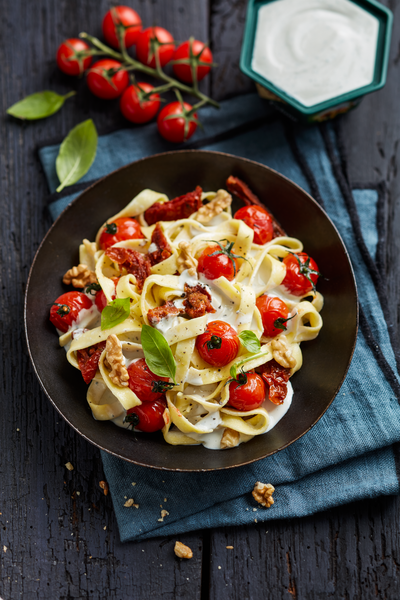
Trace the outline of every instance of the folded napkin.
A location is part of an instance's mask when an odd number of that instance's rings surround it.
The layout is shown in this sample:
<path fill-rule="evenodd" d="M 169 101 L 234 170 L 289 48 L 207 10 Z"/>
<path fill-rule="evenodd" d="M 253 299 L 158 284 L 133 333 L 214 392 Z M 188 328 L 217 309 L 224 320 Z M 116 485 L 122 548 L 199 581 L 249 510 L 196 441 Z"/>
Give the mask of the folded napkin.
<path fill-rule="evenodd" d="M 400 388 L 382 279 L 380 261 L 383 251 L 379 231 L 385 197 L 382 188 L 350 190 L 335 131 L 332 125 L 305 127 L 288 123 L 275 116 L 271 120 L 264 101 L 252 94 L 225 101 L 219 111 L 206 108 L 200 113 L 204 128 L 188 146 L 228 152 L 264 163 L 293 180 L 322 204 L 340 232 L 351 257 L 356 277 L 360 302 L 360 327 L 354 356 L 346 379 L 335 400 L 322 418 L 307 434 L 281 452 L 247 466 L 223 471 L 200 473 L 178 473 L 153 470 L 133 465 L 102 452 L 105 474 L 110 488 L 122 542 L 225 525 L 238 525 L 310 514 L 359 499 L 399 493 L 396 442 L 400 442 Z M 155 123 L 144 127 L 125 129 L 100 137 L 95 162 L 78 187 L 66 191 L 48 206 L 54 219 L 87 183 L 139 158 L 172 148 L 169 144 L 160 139 L 155 130 Z M 59 146 L 51 146 L 40 149 L 40 156 L 51 192 L 59 185 L 54 167 Z M 274 484 L 275 505 L 263 510 L 252 498 L 251 492 L 256 481 Z M 125 498 L 134 498 L 140 509 L 124 507 Z M 160 521 L 161 506 L 170 513 Z"/>

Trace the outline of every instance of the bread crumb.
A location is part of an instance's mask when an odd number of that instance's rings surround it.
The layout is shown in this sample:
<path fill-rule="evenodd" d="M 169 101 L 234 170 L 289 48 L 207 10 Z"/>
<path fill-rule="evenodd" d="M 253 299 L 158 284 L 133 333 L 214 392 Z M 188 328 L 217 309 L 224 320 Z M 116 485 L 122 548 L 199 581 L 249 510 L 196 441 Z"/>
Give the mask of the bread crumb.
<path fill-rule="evenodd" d="M 135 501 L 131 498 L 129 499 L 124 503 L 124 507 L 129 507 L 133 506 L 134 502 Z"/>
<path fill-rule="evenodd" d="M 66 468 L 70 471 L 74 470 L 74 469 L 73 465 L 69 462 L 68 461 L 65 465 Z"/>
<path fill-rule="evenodd" d="M 226 546 L 226 549 L 234 549 L 234 546 Z"/>
<path fill-rule="evenodd" d="M 6 547 L 8 546 L 3 545 L 3 549 L 4 553 L 6 553 L 8 548 Z"/>
<path fill-rule="evenodd" d="M 218 566 L 218 569 L 221 570 L 223 568 L 220 566 Z"/>
<path fill-rule="evenodd" d="M 107 526 L 103 526 L 105 527 L 102 529 L 106 530 L 107 528 Z"/>
<path fill-rule="evenodd" d="M 132 486 L 135 486 L 136 484 L 136 482 L 132 482 Z"/>

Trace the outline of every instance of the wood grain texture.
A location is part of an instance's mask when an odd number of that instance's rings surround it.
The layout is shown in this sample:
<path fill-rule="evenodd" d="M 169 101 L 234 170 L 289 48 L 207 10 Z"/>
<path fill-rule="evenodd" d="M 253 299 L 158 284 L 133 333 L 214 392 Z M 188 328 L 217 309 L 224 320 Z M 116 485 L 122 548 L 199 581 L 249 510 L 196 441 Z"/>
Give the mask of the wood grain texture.
<path fill-rule="evenodd" d="M 120 544 L 110 496 L 105 497 L 98 483 L 104 479 L 99 452 L 71 430 L 58 415 L 40 390 L 28 358 L 23 331 L 23 294 L 30 264 L 37 248 L 51 222 L 44 209 L 48 192 L 36 153 L 37 146 L 53 139 L 62 139 L 74 125 L 92 115 L 99 130 L 127 126 L 118 111 L 118 101 L 106 102 L 89 97 L 84 81 L 65 76 L 57 70 L 54 59 L 58 44 L 64 39 L 75 35 L 83 29 L 100 36 L 101 17 L 109 7 L 106 1 L 43 0 L 32 2 L 0 0 L 1 27 L 0 38 L 1 139 L 0 158 L 1 169 L 0 192 L 2 210 L 0 262 L 1 297 L 0 368 L 1 392 L 0 443 L 0 597 L 4 600 L 19 598 L 47 600 L 92 598 L 97 599 L 164 598 L 200 598 L 202 538 L 196 534 L 181 536 L 181 540 L 194 550 L 194 559 L 184 562 L 176 558 L 173 552 L 174 540 L 165 539 L 125 545 Z M 130 3 L 142 16 L 145 25 L 160 24 L 171 30 L 177 39 L 185 39 L 190 32 L 200 39 L 208 39 L 208 1 L 169 0 L 168 4 L 161 1 L 139 1 Z M 78 89 L 78 96 L 66 104 L 60 112 L 47 120 L 23 124 L 5 115 L 6 108 L 29 93 L 48 88 L 64 93 L 72 87 Z M 63 466 L 70 460 L 75 469 L 70 472 Z"/>
<path fill-rule="evenodd" d="M 134 544 L 120 544 L 110 496 L 105 497 L 98 484 L 104 477 L 99 453 L 64 424 L 41 392 L 28 359 L 22 328 L 22 305 L 25 282 L 33 255 L 51 222 L 45 211 L 47 190 L 36 152 L 37 145 L 64 137 L 73 125 L 91 116 L 100 131 L 127 125 L 118 111 L 118 102 L 105 102 L 89 96 L 83 81 L 71 79 L 57 71 L 53 57 L 60 41 L 83 30 L 100 35 L 100 17 L 109 7 L 105 0 L 36 0 L 0 0 L 0 92 L 0 195 L 2 211 L 0 226 L 1 337 L 0 498 L 0 594 L 1 600 L 28 599 L 166 599 L 241 600 L 259 598 L 308 600 L 328 598 L 334 600 L 373 599 L 399 600 L 400 541 L 399 536 L 400 504 L 396 497 L 354 504 L 304 519 L 179 536 L 194 551 L 194 559 L 180 562 L 173 554 L 174 539 L 160 539 Z M 399 95 L 400 41 L 400 8 L 395 1 L 385 2 L 396 14 L 388 83 L 384 90 L 364 99 L 360 107 L 342 119 L 349 161 L 349 171 L 352 182 L 386 181 L 389 190 L 388 239 L 386 258 L 390 305 L 397 332 L 399 327 L 400 258 L 398 232 L 400 224 L 398 158 L 400 131 Z M 211 78 L 211 95 L 222 98 L 254 88 L 240 72 L 238 65 L 246 5 L 245 0 L 127 0 L 142 16 L 145 25 L 160 24 L 171 30 L 177 39 L 185 39 L 190 32 L 200 39 L 210 39 L 219 70 Z M 53 118 L 25 125 L 5 116 L 6 108 L 27 94 L 47 87 L 63 93 L 75 87 L 79 93 Z M 75 471 L 68 471 L 64 466 L 70 460 Z"/>

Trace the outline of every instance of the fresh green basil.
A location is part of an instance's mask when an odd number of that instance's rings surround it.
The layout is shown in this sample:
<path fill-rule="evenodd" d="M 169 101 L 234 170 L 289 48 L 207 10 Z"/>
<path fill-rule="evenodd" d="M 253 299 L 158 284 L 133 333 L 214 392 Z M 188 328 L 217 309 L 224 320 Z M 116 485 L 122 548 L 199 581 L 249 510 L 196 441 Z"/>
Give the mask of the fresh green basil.
<path fill-rule="evenodd" d="M 171 350 L 165 338 L 159 331 L 152 327 L 144 324 L 142 328 L 141 337 L 141 341 L 146 363 L 152 372 L 159 376 L 172 378 L 175 384 L 176 363 Z"/>
<path fill-rule="evenodd" d="M 123 322 L 126 318 L 130 316 L 130 298 L 117 298 L 104 308 L 101 314 L 101 330 L 109 329 Z"/>
<path fill-rule="evenodd" d="M 244 330 L 239 334 L 239 338 L 244 347 L 250 352 L 254 354 L 260 351 L 261 346 L 260 342 L 254 332 L 250 330 Z"/>
<path fill-rule="evenodd" d="M 60 95 L 50 90 L 46 90 L 28 96 L 13 105 L 7 109 L 7 113 L 17 118 L 25 120 L 35 120 L 48 117 L 57 112 L 63 105 L 66 99 L 76 94 L 73 90 L 65 95 Z"/>
<path fill-rule="evenodd" d="M 60 192 L 64 187 L 69 186 L 75 183 L 88 172 L 96 156 L 98 136 L 96 128 L 91 118 L 74 127 L 62 142 L 56 161 L 56 171 L 59 178 L 60 182 L 57 192 Z"/>

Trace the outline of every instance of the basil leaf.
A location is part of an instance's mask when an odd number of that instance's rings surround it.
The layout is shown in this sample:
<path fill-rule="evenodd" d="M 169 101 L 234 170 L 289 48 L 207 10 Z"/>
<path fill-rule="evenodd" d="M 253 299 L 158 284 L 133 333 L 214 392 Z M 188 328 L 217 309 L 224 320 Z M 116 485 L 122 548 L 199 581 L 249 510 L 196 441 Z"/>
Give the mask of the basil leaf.
<path fill-rule="evenodd" d="M 254 332 L 250 330 L 244 330 L 238 336 L 241 342 L 246 349 L 250 352 L 254 354 L 260 351 L 261 346 L 260 342 Z"/>
<path fill-rule="evenodd" d="M 65 95 L 60 95 L 54 92 L 47 90 L 41 92 L 35 93 L 26 97 L 22 100 L 16 103 L 7 109 L 7 113 L 15 117 L 20 119 L 35 120 L 48 117 L 57 112 L 63 105 L 66 99 L 76 94 L 76 92 L 72 91 Z"/>
<path fill-rule="evenodd" d="M 233 380 L 234 378 L 234 381 L 237 377 L 237 365 L 235 364 L 231 366 L 230 370 L 230 374 Z"/>
<path fill-rule="evenodd" d="M 109 329 L 123 322 L 126 318 L 130 316 L 130 298 L 117 298 L 104 308 L 101 314 L 101 330 Z"/>
<path fill-rule="evenodd" d="M 152 327 L 144 324 L 142 328 L 141 339 L 142 346 L 144 353 L 146 362 L 151 371 L 157 375 L 163 377 L 168 377 L 172 378 L 175 384 L 176 363 L 171 350 L 165 338 L 159 331 Z"/>
<path fill-rule="evenodd" d="M 60 192 L 64 187 L 69 186 L 75 183 L 88 172 L 96 156 L 98 136 L 96 128 L 91 118 L 74 127 L 62 142 L 56 161 L 56 168 L 57 174 L 61 183 L 56 191 Z"/>

